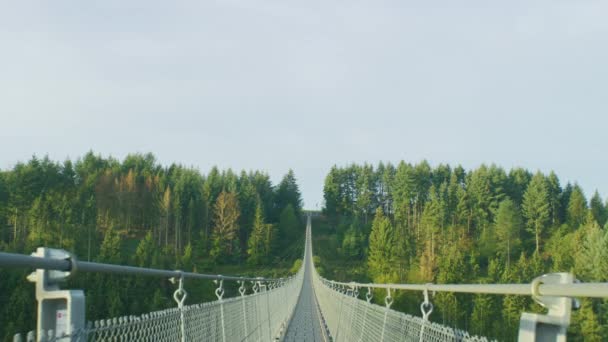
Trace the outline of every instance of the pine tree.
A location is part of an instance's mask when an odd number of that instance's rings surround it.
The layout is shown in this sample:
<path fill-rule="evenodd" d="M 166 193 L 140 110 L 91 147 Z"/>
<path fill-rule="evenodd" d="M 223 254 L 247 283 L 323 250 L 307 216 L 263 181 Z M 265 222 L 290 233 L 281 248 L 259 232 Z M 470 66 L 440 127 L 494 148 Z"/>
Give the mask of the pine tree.
<path fill-rule="evenodd" d="M 584 235 L 575 258 L 575 266 L 576 274 L 584 281 L 608 281 L 608 231 L 601 229 L 590 213 L 586 224 L 580 229 L 580 233 Z"/>
<path fill-rule="evenodd" d="M 302 203 L 301 194 L 298 187 L 294 172 L 290 169 L 278 185 L 275 198 L 275 217 L 278 218 L 285 208 L 290 204 L 295 212 L 296 218 L 300 218 Z"/>
<path fill-rule="evenodd" d="M 325 204 L 323 210 L 326 215 L 332 218 L 336 217 L 340 214 L 341 210 L 340 205 L 341 201 L 340 186 L 340 182 L 338 176 L 339 169 L 334 165 L 329 172 L 326 177 L 324 183 L 323 191 L 324 199 Z"/>
<path fill-rule="evenodd" d="M 596 190 L 593 196 L 590 201 L 590 209 L 593 216 L 596 222 L 602 227 L 605 225 L 607 217 L 607 210 L 597 190 Z"/>
<path fill-rule="evenodd" d="M 532 177 L 529 171 L 521 168 L 515 168 L 510 170 L 508 177 L 507 186 L 507 194 L 516 204 L 520 205 L 523 201 L 523 196 L 528 185 Z"/>
<path fill-rule="evenodd" d="M 121 241 L 120 236 L 112 224 L 106 231 L 100 249 L 100 261 L 104 262 L 115 263 L 120 263 L 121 259 Z"/>
<path fill-rule="evenodd" d="M 526 298 L 522 296 L 512 295 L 508 295 L 504 297 L 502 305 L 502 314 L 503 322 L 501 335 L 505 341 L 510 341 L 515 340 L 518 332 L 519 321 L 522 313 L 526 307 Z"/>
<path fill-rule="evenodd" d="M 510 199 L 506 199 L 500 203 L 495 219 L 496 235 L 498 239 L 498 246 L 501 252 L 506 258 L 506 268 L 509 269 L 510 265 L 511 256 L 516 253 L 521 243 L 520 238 L 520 229 L 522 222 L 520 214 L 518 209 Z"/>
<path fill-rule="evenodd" d="M 300 225 L 300 221 L 298 220 L 296 212 L 294 208 L 291 204 L 288 204 L 283 210 L 280 215 L 278 227 L 284 243 L 289 244 L 299 238 L 302 232 L 299 231 Z"/>
<path fill-rule="evenodd" d="M 571 229 L 577 229 L 580 225 L 584 223 L 587 215 L 587 202 L 583 193 L 582 189 L 578 185 L 574 185 L 569 201 L 567 209 L 567 219 Z"/>
<path fill-rule="evenodd" d="M 544 176 L 539 172 L 534 175 L 524 195 L 522 208 L 524 216 L 526 219 L 527 227 L 528 231 L 535 235 L 535 253 L 539 255 L 540 249 L 541 237 L 550 217 L 547 188 Z"/>
<path fill-rule="evenodd" d="M 598 321 L 598 318 L 593 309 L 593 301 L 585 297 L 581 302 L 581 307 L 578 311 L 573 313 L 573 319 L 572 326 L 570 330 L 575 333 L 577 337 L 580 336 L 581 340 L 587 342 L 587 341 L 596 342 L 603 341 L 601 331 L 601 327 Z"/>
<path fill-rule="evenodd" d="M 222 191 L 218 197 L 214 209 L 214 221 L 213 246 L 211 252 L 211 257 L 215 260 L 224 256 L 233 256 L 235 249 L 238 245 L 237 237 L 239 212 L 238 204 L 235 193 Z"/>
<path fill-rule="evenodd" d="M 444 207 L 440 198 L 435 191 L 432 185 L 430 192 L 431 192 L 430 199 L 427 203 L 423 212 L 420 225 L 423 232 L 423 235 L 419 241 L 424 246 L 424 250 L 422 254 L 420 266 L 424 280 L 431 281 L 434 277 L 437 259 L 437 252 L 439 249 L 443 224 L 444 219 Z"/>
<path fill-rule="evenodd" d="M 275 254 L 276 251 L 278 250 L 279 236 L 277 225 L 273 224 L 265 224 L 265 228 L 264 230 L 265 234 L 264 241 L 264 256 L 267 258 Z"/>
<path fill-rule="evenodd" d="M 151 232 L 148 232 L 145 237 L 145 238 L 140 241 L 137 248 L 134 256 L 136 263 L 139 267 L 149 267 L 152 262 L 153 255 L 155 248 Z"/>
<path fill-rule="evenodd" d="M 384 214 L 380 206 L 376 211 L 372 225 L 372 229 L 369 238 L 369 247 L 368 264 L 369 270 L 375 282 L 389 282 L 396 277 L 395 271 L 393 266 L 395 261 L 395 250 L 394 230 L 390 220 Z"/>
<path fill-rule="evenodd" d="M 247 262 L 251 264 L 256 265 L 260 264 L 265 253 L 265 245 L 266 225 L 264 222 L 263 214 L 263 210 L 260 203 L 258 202 L 255 213 L 254 219 L 253 226 L 248 242 L 248 248 L 247 252 L 248 256 Z"/>
<path fill-rule="evenodd" d="M 482 336 L 487 334 L 491 329 L 494 321 L 492 316 L 495 314 L 492 303 L 492 298 L 488 295 L 478 294 L 473 297 L 473 309 L 471 317 L 471 332 L 478 335 Z"/>
<path fill-rule="evenodd" d="M 357 214 L 363 216 L 363 220 L 365 224 L 367 224 L 367 220 L 370 209 L 373 205 L 375 200 L 374 191 L 373 167 L 368 164 L 364 164 L 358 171 L 358 175 L 356 185 L 356 189 L 357 193 L 356 198 Z"/>
<path fill-rule="evenodd" d="M 171 203 L 171 189 L 168 185 L 164 191 L 163 198 L 161 204 L 163 221 L 164 233 L 164 242 L 165 246 L 168 246 L 169 227 L 170 217 L 170 211 L 172 206 Z M 160 234 L 159 241 L 162 239 L 162 234 Z"/>
<path fill-rule="evenodd" d="M 342 252 L 345 257 L 351 259 L 358 259 L 362 256 L 363 252 L 361 233 L 359 228 L 357 222 L 353 222 L 350 227 L 347 231 L 344 237 L 342 244 Z"/>

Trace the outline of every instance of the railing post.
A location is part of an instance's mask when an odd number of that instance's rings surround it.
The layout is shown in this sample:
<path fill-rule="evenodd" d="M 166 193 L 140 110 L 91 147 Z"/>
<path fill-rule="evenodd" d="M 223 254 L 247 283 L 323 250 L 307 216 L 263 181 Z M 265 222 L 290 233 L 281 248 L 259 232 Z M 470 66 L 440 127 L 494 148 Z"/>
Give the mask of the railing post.
<path fill-rule="evenodd" d="M 547 341 L 566 342 L 566 337 L 567 329 L 570 323 L 571 312 L 574 304 L 578 308 L 578 302 L 570 297 L 541 296 L 538 290 L 540 284 L 571 284 L 576 281 L 573 275 L 569 273 L 551 273 L 535 278 L 532 283 L 532 294 L 534 300 L 542 306 L 548 309 L 548 314 L 522 313 L 519 330 L 518 341 Z"/>
<path fill-rule="evenodd" d="M 54 336 L 58 338 L 57 341 L 68 341 L 68 339 L 61 339 L 60 337 L 84 330 L 85 324 L 85 297 L 82 290 L 60 290 L 59 283 L 65 281 L 70 275 L 74 273 L 77 264 L 74 256 L 68 252 L 63 250 L 40 247 L 31 255 L 37 257 L 70 260 L 72 267 L 71 271 L 61 271 L 37 269 L 27 277 L 28 280 L 35 283 L 36 291 L 36 298 L 38 302 L 37 323 L 37 340 L 40 341 L 47 336 L 47 333 L 52 330 Z"/>

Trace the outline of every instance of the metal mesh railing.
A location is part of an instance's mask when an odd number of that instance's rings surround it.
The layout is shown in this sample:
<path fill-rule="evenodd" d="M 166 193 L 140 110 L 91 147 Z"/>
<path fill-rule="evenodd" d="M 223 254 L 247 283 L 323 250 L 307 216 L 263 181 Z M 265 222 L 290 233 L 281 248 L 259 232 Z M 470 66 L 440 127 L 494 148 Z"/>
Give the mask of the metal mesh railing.
<path fill-rule="evenodd" d="M 244 287 L 239 288 L 240 296 L 226 299 L 221 298 L 216 301 L 193 305 L 187 305 L 137 316 L 127 316 L 96 321 L 88 323 L 86 328 L 68 335 L 56 336 L 50 331 L 39 337 L 40 341 L 201 341 L 271 341 L 277 339 L 285 332 L 288 321 L 298 300 L 303 278 L 303 268 L 296 275 L 281 282 L 254 283 L 253 288 L 254 294 L 244 295 Z M 34 333 L 29 333 L 26 338 L 27 341 L 33 340 Z M 16 336 L 14 341 L 22 341 L 21 336 Z"/>
<path fill-rule="evenodd" d="M 332 283 L 315 274 L 314 279 L 315 290 L 325 321 L 334 341 L 347 341 L 351 342 L 362 341 L 488 341 L 483 337 L 471 336 L 466 332 L 428 321 L 420 317 L 413 316 L 390 309 L 390 305 L 382 306 L 370 303 L 371 295 L 365 301 L 358 298 L 358 290 L 334 287 Z"/>

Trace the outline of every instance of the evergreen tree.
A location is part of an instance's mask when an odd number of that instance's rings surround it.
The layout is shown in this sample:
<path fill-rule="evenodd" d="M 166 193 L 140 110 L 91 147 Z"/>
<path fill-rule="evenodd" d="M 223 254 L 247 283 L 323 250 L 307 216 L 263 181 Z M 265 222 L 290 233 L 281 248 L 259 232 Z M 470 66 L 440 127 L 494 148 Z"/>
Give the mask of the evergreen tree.
<path fill-rule="evenodd" d="M 339 216 L 341 210 L 340 205 L 341 201 L 340 190 L 340 182 L 338 178 L 338 168 L 334 165 L 330 170 L 325 179 L 323 190 L 324 202 L 324 206 L 323 210 L 326 215 L 333 218 Z"/>
<path fill-rule="evenodd" d="M 266 225 L 264 222 L 262 206 L 258 201 L 256 208 L 252 231 L 249 238 L 247 251 L 248 255 L 248 263 L 256 265 L 261 263 L 262 260 L 265 253 L 265 247 Z"/>
<path fill-rule="evenodd" d="M 154 243 L 153 241 L 151 232 L 148 232 L 143 240 L 139 243 L 134 256 L 137 266 L 142 267 L 149 267 L 152 263 L 153 256 L 155 249 Z"/>
<path fill-rule="evenodd" d="M 562 190 L 560 186 L 559 180 L 556 174 L 552 171 L 549 175 L 547 179 L 547 183 L 548 197 L 550 213 L 550 222 L 554 227 L 558 225 L 562 222 L 563 212 L 562 214 L 563 209 L 561 204 L 561 200 Z"/>
<path fill-rule="evenodd" d="M 300 223 L 296 215 L 296 212 L 294 208 L 291 204 L 288 204 L 283 210 L 280 215 L 279 220 L 279 231 L 282 237 L 282 240 L 286 243 L 290 243 L 301 237 L 300 230 L 299 232 Z"/>
<path fill-rule="evenodd" d="M 578 311 L 573 313 L 573 321 L 570 330 L 571 332 L 575 333 L 576 340 L 597 342 L 606 340 L 602 338 L 601 329 L 597 316 L 593 309 L 593 303 L 591 299 L 586 298 L 581 301 L 581 307 Z"/>
<path fill-rule="evenodd" d="M 512 254 L 516 254 L 521 243 L 520 238 L 520 228 L 522 224 L 522 220 L 518 209 L 510 199 L 506 199 L 500 203 L 495 219 L 496 235 L 498 239 L 498 247 L 499 249 L 506 259 L 506 269 L 510 269 L 510 262 Z"/>
<path fill-rule="evenodd" d="M 375 201 L 374 175 L 372 166 L 368 164 L 364 164 L 358 171 L 356 186 L 356 192 L 357 190 L 356 198 L 357 214 L 362 216 L 364 223 L 367 223 L 367 219 L 371 209 Z"/>
<path fill-rule="evenodd" d="M 476 294 L 473 299 L 473 309 L 471 317 L 471 332 L 478 335 L 482 336 L 487 335 L 488 332 L 491 331 L 492 326 L 495 321 L 491 317 L 495 314 L 491 296 L 480 294 Z"/>
<path fill-rule="evenodd" d="M 530 182 L 532 177 L 531 173 L 527 170 L 520 168 L 511 169 L 508 175 L 507 188 L 507 194 L 516 204 L 520 205 L 523 201 L 523 196 Z"/>
<path fill-rule="evenodd" d="M 363 235 L 358 225 L 358 221 L 354 221 L 350 226 L 344 237 L 342 244 L 342 252 L 344 256 L 350 259 L 358 259 L 362 257 L 363 253 Z"/>
<path fill-rule="evenodd" d="M 540 251 L 541 237 L 550 217 L 548 198 L 548 193 L 544 176 L 539 171 L 533 177 L 524 195 L 522 207 L 524 216 L 526 220 L 528 231 L 534 235 L 535 241 L 535 253 L 539 255 Z"/>
<path fill-rule="evenodd" d="M 301 214 L 302 202 L 301 194 L 298 187 L 294 172 L 290 169 L 288 173 L 284 177 L 279 184 L 276 191 L 275 202 L 276 217 L 278 218 L 285 208 L 290 205 L 294 211 L 297 219 L 299 219 Z"/>
<path fill-rule="evenodd" d="M 596 190 L 590 201 L 590 209 L 594 219 L 602 228 L 605 225 L 607 217 L 607 209 L 604 204 L 597 190 Z"/>
<path fill-rule="evenodd" d="M 100 253 L 99 258 L 101 262 L 113 263 L 118 264 L 121 260 L 121 241 L 120 236 L 113 226 L 110 226 L 108 230 L 105 232 L 103 240 L 100 249 Z"/>
<path fill-rule="evenodd" d="M 439 250 L 441 234 L 444 218 L 444 207 L 440 198 L 434 190 L 434 186 L 432 186 L 430 199 L 427 203 L 423 212 L 421 222 L 421 226 L 423 231 L 423 235 L 420 240 L 424 247 L 424 252 L 422 253 L 420 266 L 423 279 L 430 281 L 434 278 L 435 271 L 437 266 L 437 251 Z"/>
<path fill-rule="evenodd" d="M 214 223 L 213 246 L 211 252 L 211 256 L 214 260 L 218 260 L 221 257 L 227 256 L 229 257 L 234 255 L 235 249 L 238 245 L 237 237 L 239 212 L 237 199 L 234 193 L 222 191 L 218 197 L 214 209 Z"/>
<path fill-rule="evenodd" d="M 396 276 L 395 271 L 393 267 L 395 259 L 395 244 L 393 227 L 390 221 L 384 214 L 381 208 L 377 208 L 372 225 L 372 229 L 369 238 L 369 244 L 368 267 L 371 274 L 375 282 L 391 282 Z"/>
<path fill-rule="evenodd" d="M 582 224 L 583 224 L 587 215 L 587 202 L 583 193 L 582 189 L 578 185 L 574 185 L 569 201 L 567 209 L 567 217 L 568 223 L 572 229 L 576 229 Z"/>
<path fill-rule="evenodd" d="M 279 237 L 278 229 L 276 224 L 266 224 L 265 227 L 264 251 L 264 255 L 268 258 L 276 253 L 278 249 Z"/>
<path fill-rule="evenodd" d="M 584 234 L 575 259 L 575 266 L 576 274 L 584 281 L 608 281 L 608 231 L 601 229 L 590 214 L 587 222 L 581 229 L 581 234 Z"/>

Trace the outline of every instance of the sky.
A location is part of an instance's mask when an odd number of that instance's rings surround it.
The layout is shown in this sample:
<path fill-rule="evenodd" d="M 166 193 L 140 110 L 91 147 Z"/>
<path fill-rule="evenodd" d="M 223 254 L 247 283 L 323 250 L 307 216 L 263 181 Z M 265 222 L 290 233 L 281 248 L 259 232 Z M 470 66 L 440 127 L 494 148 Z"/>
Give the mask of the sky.
<path fill-rule="evenodd" d="M 321 207 L 323 179 L 333 164 L 392 162 L 400 161 L 460 164 L 468 169 L 492 162 L 507 169 L 518 166 L 544 172 L 555 171 L 563 182 L 578 182 L 589 196 L 597 189 L 604 199 L 608 194 L 608 140 L 605 135 L 608 119 L 608 1 L 577 0 L 471 1 L 251 0 L 197 1 L 0 1 L 0 168 L 7 169 L 35 154 L 56 160 L 75 159 L 89 151 L 121 158 L 132 152 L 153 152 L 162 164 L 176 162 L 199 168 L 204 173 L 215 165 L 222 168 L 266 170 L 277 183 L 289 168 L 295 170 L 307 209 Z"/>

